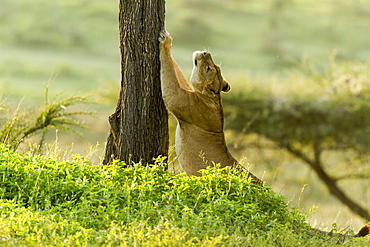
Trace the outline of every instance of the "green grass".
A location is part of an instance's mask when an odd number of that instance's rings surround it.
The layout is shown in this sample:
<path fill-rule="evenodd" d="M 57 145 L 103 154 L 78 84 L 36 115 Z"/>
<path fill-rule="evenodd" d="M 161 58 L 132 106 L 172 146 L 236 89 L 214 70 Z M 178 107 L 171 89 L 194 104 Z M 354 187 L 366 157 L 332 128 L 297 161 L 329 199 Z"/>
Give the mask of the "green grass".
<path fill-rule="evenodd" d="M 288 89 L 296 92 L 317 90 L 307 78 L 302 79 L 300 68 L 296 63 L 292 63 L 289 58 L 300 59 L 304 56 L 319 62 L 319 71 L 324 68 L 329 53 L 336 49 L 340 62 L 348 62 L 350 66 L 355 66 L 357 60 L 368 61 L 370 56 L 370 44 L 368 37 L 370 6 L 368 1 L 323 0 L 314 2 L 307 0 L 294 1 L 272 0 L 227 1 L 217 0 L 177 0 L 166 2 L 166 28 L 173 35 L 174 41 L 173 50 L 175 58 L 186 75 L 190 75 L 192 63 L 191 58 L 192 51 L 206 48 L 213 52 L 215 63 L 221 63 L 224 75 L 234 89 L 242 90 L 250 88 L 249 80 L 255 81 L 257 85 L 266 85 L 281 95 L 285 95 Z M 101 102 L 103 106 L 96 105 L 97 118 L 89 120 L 94 129 L 93 133 L 85 132 L 86 139 L 93 144 L 100 143 L 97 156 L 101 156 L 109 127 L 107 118 L 114 110 L 119 91 L 120 71 L 119 39 L 118 30 L 118 1 L 92 0 L 88 1 L 2 0 L 0 11 L 0 96 L 15 105 L 25 96 L 24 104 L 38 108 L 44 100 L 44 84 L 51 80 L 50 96 L 64 91 L 67 95 L 91 94 L 91 99 Z M 312 174 L 290 157 L 268 150 L 251 152 L 247 149 L 240 151 L 239 157 L 248 157 L 247 161 L 253 164 L 257 174 L 269 173 L 269 177 L 278 176 L 272 184 L 276 189 L 286 195 L 289 200 L 308 208 L 313 204 L 319 205 L 323 215 L 312 216 L 312 222 L 319 221 L 318 225 L 328 228 L 334 221 L 345 228 L 353 225 L 357 228 L 363 223 L 329 196 L 328 192 Z M 73 152 L 88 154 L 90 149 L 88 144 L 69 135 L 58 133 L 58 140 L 55 146 L 73 148 Z M 50 133 L 48 141 L 53 142 L 56 137 L 56 133 Z M 361 197 L 367 192 L 364 188 L 360 188 Z M 336 160 L 339 156 L 332 154 L 328 158 Z M 195 20 L 199 25 L 191 25 Z M 233 89 L 229 95 L 235 95 Z"/>
<path fill-rule="evenodd" d="M 368 240 L 354 239 L 345 235 L 330 237 L 312 230 L 304 221 L 305 217 L 297 208 L 292 208 L 287 205 L 284 197 L 275 193 L 269 188 L 262 189 L 242 178 L 234 176 L 226 170 L 211 168 L 204 171 L 202 177 L 188 177 L 182 174 L 177 175 L 165 170 L 161 159 L 157 159 L 151 167 L 144 167 L 138 164 L 128 168 L 122 169 L 119 163 L 109 166 L 92 165 L 85 157 L 75 156 L 73 160 L 58 162 L 49 158 L 40 156 L 22 155 L 10 151 L 2 145 L 0 151 L 0 242 L 2 246 L 163 246 L 334 246 L 338 243 L 348 246 L 368 243 Z"/>

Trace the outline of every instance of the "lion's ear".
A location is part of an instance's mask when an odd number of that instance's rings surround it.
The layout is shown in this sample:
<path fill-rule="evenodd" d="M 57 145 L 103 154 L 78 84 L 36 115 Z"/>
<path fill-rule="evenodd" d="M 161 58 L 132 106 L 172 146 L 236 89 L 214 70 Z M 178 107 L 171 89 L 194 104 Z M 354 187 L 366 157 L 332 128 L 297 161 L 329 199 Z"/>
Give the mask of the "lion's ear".
<path fill-rule="evenodd" d="M 229 92 L 231 89 L 230 85 L 229 84 L 226 80 L 223 80 L 221 84 L 221 91 L 225 92 Z"/>

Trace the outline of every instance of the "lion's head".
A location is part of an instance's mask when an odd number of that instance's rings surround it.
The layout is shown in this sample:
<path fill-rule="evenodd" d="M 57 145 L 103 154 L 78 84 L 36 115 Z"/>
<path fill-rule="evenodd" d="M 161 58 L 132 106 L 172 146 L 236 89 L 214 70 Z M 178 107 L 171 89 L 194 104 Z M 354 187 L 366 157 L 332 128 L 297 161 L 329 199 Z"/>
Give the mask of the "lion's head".
<path fill-rule="evenodd" d="M 210 97 L 214 97 L 220 93 L 221 91 L 226 92 L 230 91 L 230 87 L 227 81 L 222 76 L 220 67 L 214 64 L 212 57 L 210 53 L 206 51 L 197 51 L 193 53 L 193 62 L 194 62 L 192 74 L 190 79 L 193 86 L 195 90 L 201 93 Z"/>

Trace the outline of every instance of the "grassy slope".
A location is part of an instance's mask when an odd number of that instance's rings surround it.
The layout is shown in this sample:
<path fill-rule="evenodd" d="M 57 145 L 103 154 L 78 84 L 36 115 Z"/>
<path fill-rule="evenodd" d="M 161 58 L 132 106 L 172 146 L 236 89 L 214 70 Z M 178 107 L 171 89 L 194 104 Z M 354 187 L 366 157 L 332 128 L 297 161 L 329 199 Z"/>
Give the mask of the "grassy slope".
<path fill-rule="evenodd" d="M 5 246 L 179 246 L 334 246 L 339 243 L 344 246 L 352 246 L 366 244 L 370 240 L 356 239 L 346 236 L 329 237 L 312 230 L 304 221 L 304 216 L 295 209 L 288 207 L 283 197 L 267 189 L 262 190 L 244 179 L 227 173 L 221 174 L 219 169 L 210 169 L 204 172 L 204 177 L 189 177 L 182 175 L 176 175 L 163 169 L 163 165 L 159 158 L 154 166 L 147 168 L 137 165 L 130 168 L 122 169 L 119 164 L 111 166 L 95 166 L 82 157 L 77 156 L 71 161 L 57 162 L 50 158 L 12 153 L 1 145 L 0 150 L 0 220 L 0 245 Z"/>
<path fill-rule="evenodd" d="M 231 0 L 193 1 L 167 1 L 167 28 L 174 37 L 174 55 L 187 75 L 191 70 L 191 54 L 194 50 L 206 48 L 216 55 L 215 61 L 222 64 L 225 77 L 234 85 L 238 82 L 238 78 L 251 74 L 281 76 L 280 71 L 295 67 L 287 61 L 286 57 L 300 58 L 305 55 L 321 61 L 334 49 L 338 50 L 340 59 L 347 60 L 358 59 L 368 61 L 370 56 L 368 33 L 370 6 L 367 1 L 336 1 L 324 0 L 313 3 L 309 0 L 295 1 L 260 1 L 256 0 L 248 1 Z M 107 134 L 107 116 L 113 112 L 116 99 L 120 75 L 117 24 L 118 3 L 114 1 L 93 0 L 87 1 L 75 1 L 71 0 L 57 1 L 35 0 L 30 1 L 10 0 L 2 0 L 0 12 L 0 93 L 5 98 L 18 102 L 25 95 L 27 101 L 39 106 L 43 97 L 43 84 L 56 75 L 51 87 L 51 93 L 66 91 L 70 93 L 90 93 L 99 100 L 102 93 L 107 93 L 113 100 L 104 109 L 100 109 L 98 118 L 94 120 L 94 133 L 85 133 L 91 143 L 104 142 Z M 297 193 L 287 192 L 293 199 L 305 203 L 300 190 L 312 175 L 307 170 L 285 156 L 278 160 L 289 164 L 286 174 L 299 169 L 303 175 L 294 186 L 285 186 L 298 188 Z M 59 144 L 75 142 L 77 152 L 88 153 L 88 148 L 79 140 L 59 133 Z M 315 196 L 319 200 L 328 197 L 326 190 L 319 186 L 314 186 L 305 197 Z M 341 210 L 341 206 L 330 206 L 328 211 L 332 212 L 329 225 L 336 219 L 336 212 Z M 343 211 L 341 217 L 346 224 L 354 217 Z M 276 85 L 281 83 L 275 78 L 266 82 Z M 286 2 L 279 9 L 275 2 Z M 319 218 L 327 218 L 328 213 L 324 212 Z M 272 163 L 276 167 L 276 153 Z M 337 205 L 329 197 L 331 205 Z M 194 21 L 201 24 L 192 25 Z M 284 85 L 278 90 L 284 90 Z"/>

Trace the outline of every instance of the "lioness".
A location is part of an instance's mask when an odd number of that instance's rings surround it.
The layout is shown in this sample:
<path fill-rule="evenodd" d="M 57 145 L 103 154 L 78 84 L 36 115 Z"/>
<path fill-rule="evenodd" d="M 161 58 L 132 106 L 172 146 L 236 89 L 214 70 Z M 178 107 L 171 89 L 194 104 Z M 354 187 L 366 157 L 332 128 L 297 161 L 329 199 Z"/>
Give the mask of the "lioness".
<path fill-rule="evenodd" d="M 223 128 L 224 122 L 224 117 L 221 102 L 220 92 L 229 92 L 230 86 L 223 77 L 219 66 L 215 65 L 209 52 L 205 51 L 197 51 L 193 53 L 193 69 L 189 84 L 171 54 L 172 38 L 168 32 L 162 31 L 159 38 L 160 44 L 161 80 L 162 93 L 165 104 L 167 108 L 176 118 L 178 122 L 175 141 L 176 151 L 180 165 L 187 174 L 197 176 L 201 175 L 198 171 L 205 168 L 213 163 L 220 163 L 221 167 L 237 165 L 237 161 L 232 157 L 226 145 Z M 260 183 L 259 179 L 250 173 L 251 178 Z"/>

